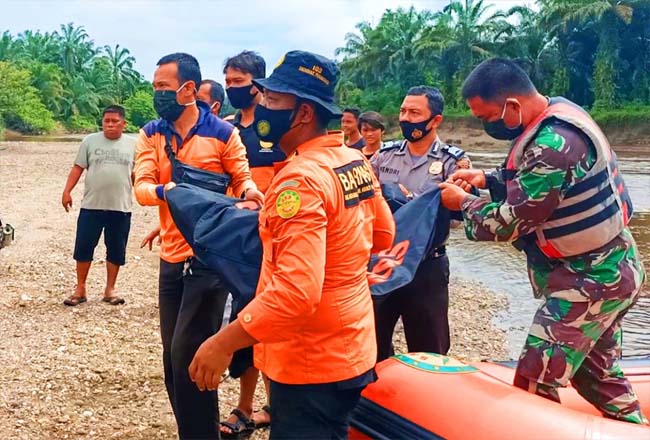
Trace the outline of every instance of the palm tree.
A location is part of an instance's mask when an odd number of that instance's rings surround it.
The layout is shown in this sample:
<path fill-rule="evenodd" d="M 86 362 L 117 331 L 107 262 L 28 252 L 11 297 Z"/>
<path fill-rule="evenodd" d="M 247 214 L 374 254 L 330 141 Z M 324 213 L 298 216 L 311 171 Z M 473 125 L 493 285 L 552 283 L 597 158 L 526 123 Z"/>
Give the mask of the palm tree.
<path fill-rule="evenodd" d="M 478 61 L 490 55 L 488 48 L 490 43 L 489 37 L 492 29 L 493 17 L 485 18 L 486 13 L 494 6 L 484 4 L 484 0 L 464 0 L 462 1 L 454 1 L 444 8 L 440 18 L 449 27 L 452 32 L 447 50 L 451 50 L 460 60 L 462 74 L 468 74 Z"/>
<path fill-rule="evenodd" d="M 96 54 L 92 41 L 88 40 L 88 35 L 82 26 L 75 27 L 73 23 L 69 23 L 60 27 L 61 32 L 56 34 L 59 38 L 60 52 L 60 57 L 61 65 L 65 72 L 72 75 L 80 72 L 83 68 L 88 67 L 89 63 Z"/>
<path fill-rule="evenodd" d="M 62 100 L 62 114 L 65 120 L 74 115 L 83 115 L 81 116 L 98 115 L 100 112 L 100 96 L 96 90 L 95 85 L 86 81 L 80 76 L 76 76 L 71 79 L 66 88 L 64 96 Z"/>
<path fill-rule="evenodd" d="M 632 21 L 635 3 L 641 3 L 637 0 L 539 0 L 541 10 L 546 22 L 555 33 L 568 32 L 570 27 L 579 24 L 593 26 L 598 35 L 598 47 L 596 53 L 594 79 L 595 105 L 610 106 L 615 105 L 616 97 L 616 85 L 617 69 L 616 62 L 620 48 L 620 40 L 617 27 L 622 24 L 627 25 Z"/>
<path fill-rule="evenodd" d="M 106 53 L 111 70 L 111 78 L 114 92 L 118 102 L 122 102 L 125 90 L 133 90 L 135 85 L 140 79 L 139 74 L 134 70 L 133 66 L 135 62 L 135 58 L 131 55 L 129 50 L 117 44 L 114 49 L 109 46 L 103 46 Z"/>
<path fill-rule="evenodd" d="M 16 49 L 16 43 L 9 31 L 4 31 L 0 37 L 0 61 L 10 60 L 14 57 Z"/>
<path fill-rule="evenodd" d="M 37 89 L 41 100 L 50 111 L 56 115 L 60 114 L 62 110 L 61 104 L 64 94 L 64 87 L 63 72 L 57 65 L 38 61 L 31 61 L 24 65 L 30 70 L 32 79 L 31 84 Z"/>
<path fill-rule="evenodd" d="M 452 2 L 434 16 L 435 24 L 424 30 L 420 39 L 416 44 L 416 54 L 434 61 L 435 66 L 441 77 L 443 93 L 447 102 L 453 106 L 459 104 L 458 92 L 462 81 L 479 61 L 489 56 L 494 33 L 497 15 L 486 17 L 487 12 L 491 9 L 493 5 L 485 5 L 483 0 L 457 0 Z"/>
<path fill-rule="evenodd" d="M 59 49 L 57 35 L 48 33 L 43 34 L 39 32 L 34 32 L 27 30 L 18 35 L 18 40 L 21 46 L 19 58 L 29 62 L 37 61 L 45 63 L 57 63 L 59 60 Z"/>
<path fill-rule="evenodd" d="M 496 50 L 501 54 L 518 60 L 527 71 L 533 82 L 539 88 L 547 91 L 550 85 L 548 79 L 554 67 L 554 60 L 557 56 L 556 40 L 541 26 L 542 15 L 527 6 L 515 6 L 502 14 L 504 18 L 514 18 L 516 24 L 512 24 L 512 21 L 504 20 L 500 22 L 501 29 L 496 36 Z"/>
<path fill-rule="evenodd" d="M 415 56 L 415 45 L 429 25 L 433 15 L 428 11 L 417 12 L 413 6 L 407 10 L 400 8 L 394 11 L 386 10 L 377 26 L 373 28 L 368 22 L 359 23 L 356 27 L 360 34 L 350 33 L 346 35 L 346 45 L 336 51 L 337 56 L 343 54 L 342 69 L 350 73 L 348 77 L 363 87 L 388 83 L 397 83 L 403 88 L 423 81 L 422 70 L 422 60 Z"/>

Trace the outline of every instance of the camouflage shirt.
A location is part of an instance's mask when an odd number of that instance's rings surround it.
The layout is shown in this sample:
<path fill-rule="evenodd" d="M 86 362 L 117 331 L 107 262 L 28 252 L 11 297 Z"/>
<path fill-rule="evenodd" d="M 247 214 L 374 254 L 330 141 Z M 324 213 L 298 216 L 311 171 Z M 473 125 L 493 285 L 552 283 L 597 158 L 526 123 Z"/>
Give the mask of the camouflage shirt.
<path fill-rule="evenodd" d="M 466 235 L 472 241 L 512 241 L 533 231 L 548 218 L 559 205 L 568 189 L 583 177 L 596 161 L 596 150 L 583 133 L 566 123 L 555 120 L 541 128 L 533 142 L 526 147 L 521 164 L 514 177 L 506 186 L 506 200 L 502 202 L 487 200 L 469 195 L 462 204 Z M 569 289 L 575 289 L 575 301 L 583 301 L 587 299 L 612 299 L 626 297 L 639 288 L 645 277 L 640 257 L 630 231 L 626 228 L 611 242 L 593 251 L 564 259 L 550 260 L 549 264 L 539 264 L 529 261 L 528 267 L 529 277 L 536 297 L 545 296 L 552 292 Z"/>

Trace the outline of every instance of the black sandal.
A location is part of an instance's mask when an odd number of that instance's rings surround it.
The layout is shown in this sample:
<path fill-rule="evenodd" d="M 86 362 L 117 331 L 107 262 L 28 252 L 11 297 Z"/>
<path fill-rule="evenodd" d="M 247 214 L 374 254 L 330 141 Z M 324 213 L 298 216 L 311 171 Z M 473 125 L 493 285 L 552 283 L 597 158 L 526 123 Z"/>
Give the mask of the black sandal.
<path fill-rule="evenodd" d="M 255 428 L 255 429 L 259 429 L 268 427 L 270 426 L 270 422 L 271 421 L 267 422 L 256 423 L 253 421 Z M 269 416 L 269 420 L 271 416 L 270 407 L 269 405 L 264 405 L 257 413 L 262 412 L 266 412 Z"/>
<path fill-rule="evenodd" d="M 254 422 L 241 411 L 235 407 L 230 414 L 237 417 L 237 422 L 233 423 L 226 421 L 221 421 L 220 425 L 229 429 L 231 432 L 226 432 L 220 429 L 221 438 L 228 439 L 243 439 L 247 438 L 252 434 L 256 427 Z"/>
<path fill-rule="evenodd" d="M 114 306 L 117 305 L 125 304 L 125 300 L 121 297 L 117 296 L 112 296 L 106 297 L 106 296 L 102 298 L 102 301 Z"/>
<path fill-rule="evenodd" d="M 86 296 L 75 296 L 73 295 L 64 300 L 63 303 L 64 305 L 73 307 L 86 302 L 87 300 Z"/>

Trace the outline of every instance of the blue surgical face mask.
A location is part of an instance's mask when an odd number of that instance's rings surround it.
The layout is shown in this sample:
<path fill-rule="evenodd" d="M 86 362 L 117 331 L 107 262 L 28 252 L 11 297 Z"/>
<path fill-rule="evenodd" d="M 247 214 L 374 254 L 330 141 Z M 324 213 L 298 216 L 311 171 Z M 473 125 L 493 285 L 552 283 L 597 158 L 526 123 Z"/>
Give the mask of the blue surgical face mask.
<path fill-rule="evenodd" d="M 523 117 L 520 107 L 519 114 L 519 123 L 516 127 L 510 128 L 506 126 L 504 119 L 505 113 L 507 106 L 507 100 L 504 104 L 500 119 L 491 122 L 483 121 L 484 130 L 485 130 L 487 134 L 496 139 L 501 140 L 513 140 L 522 134 L 525 128 L 523 125 Z"/>
<path fill-rule="evenodd" d="M 170 90 L 159 90 L 154 92 L 153 104 L 157 113 L 161 118 L 170 122 L 175 122 L 183 112 L 187 106 L 193 105 L 196 101 L 186 104 L 179 104 L 177 100 L 177 93 L 188 83 L 183 83 L 176 91 Z"/>

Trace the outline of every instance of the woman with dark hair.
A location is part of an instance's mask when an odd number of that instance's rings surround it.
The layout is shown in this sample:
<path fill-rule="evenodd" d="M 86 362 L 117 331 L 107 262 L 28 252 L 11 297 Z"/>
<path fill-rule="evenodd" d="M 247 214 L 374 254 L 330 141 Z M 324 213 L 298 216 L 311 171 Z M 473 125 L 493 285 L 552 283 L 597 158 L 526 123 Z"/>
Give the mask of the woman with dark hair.
<path fill-rule="evenodd" d="M 377 112 L 372 111 L 368 111 L 360 114 L 358 124 L 360 133 L 365 140 L 365 146 L 360 150 L 369 160 L 381 147 L 383 134 L 385 130 L 385 123 L 382 115 Z"/>

